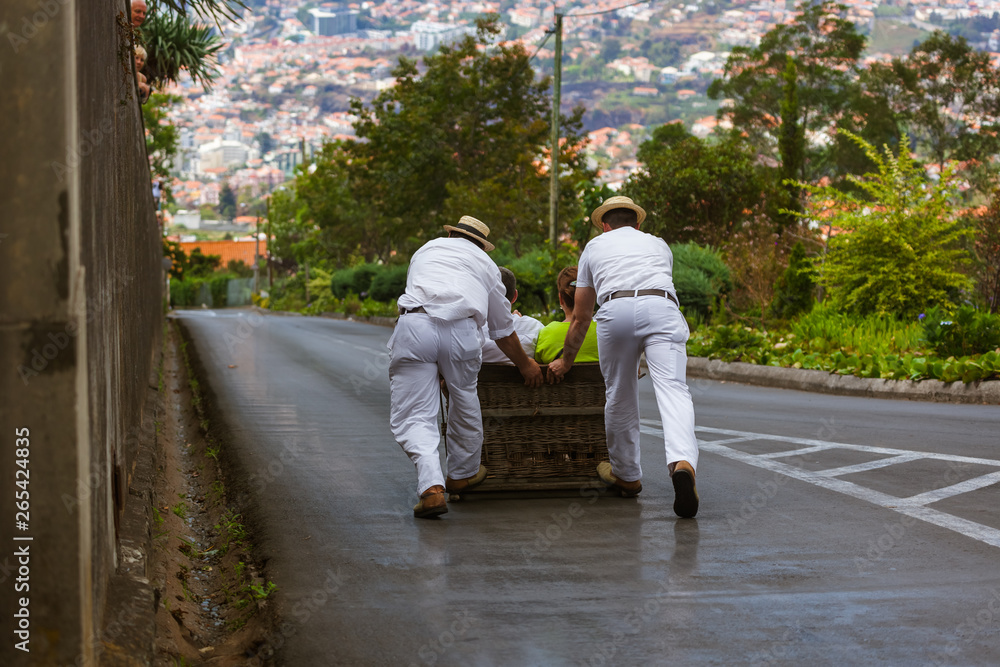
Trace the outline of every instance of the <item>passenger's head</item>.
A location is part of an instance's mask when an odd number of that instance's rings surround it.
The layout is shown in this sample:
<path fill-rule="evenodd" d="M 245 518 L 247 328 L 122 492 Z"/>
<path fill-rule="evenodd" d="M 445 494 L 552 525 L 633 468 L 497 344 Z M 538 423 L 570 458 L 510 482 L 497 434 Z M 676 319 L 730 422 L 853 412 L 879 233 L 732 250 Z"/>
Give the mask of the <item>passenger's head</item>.
<path fill-rule="evenodd" d="M 505 296 L 512 305 L 516 301 L 518 294 L 516 287 L 516 278 L 512 271 L 506 267 L 500 267 L 501 279 L 505 289 Z"/>
<path fill-rule="evenodd" d="M 578 270 L 576 265 L 566 267 L 557 275 L 557 288 L 561 306 L 562 306 L 568 318 L 575 306 L 575 297 L 577 274 Z"/>
<path fill-rule="evenodd" d="M 131 0 L 131 21 L 133 26 L 137 28 L 140 27 L 145 20 L 148 11 L 148 7 L 145 0 Z"/>

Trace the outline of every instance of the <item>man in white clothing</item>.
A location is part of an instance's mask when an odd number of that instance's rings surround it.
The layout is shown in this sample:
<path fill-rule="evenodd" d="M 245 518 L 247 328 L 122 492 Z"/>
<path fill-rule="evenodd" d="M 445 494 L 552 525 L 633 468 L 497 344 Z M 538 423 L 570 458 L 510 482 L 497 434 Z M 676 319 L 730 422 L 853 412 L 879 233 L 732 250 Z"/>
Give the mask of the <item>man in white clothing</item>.
<path fill-rule="evenodd" d="M 668 468 L 675 491 L 674 511 L 679 517 L 694 518 L 700 505 L 694 478 L 699 454 L 694 431 L 694 408 L 686 382 L 686 342 L 690 333 L 678 304 L 672 280 L 672 254 L 664 239 L 638 231 L 646 212 L 627 197 L 612 196 L 593 212 L 590 220 L 605 232 L 588 243 L 579 261 L 574 316 L 562 357 L 549 364 L 549 382 L 558 382 L 571 367 L 593 317 L 597 323 L 598 353 L 607 393 L 605 420 L 610 461 L 598 464 L 598 475 L 608 486 L 631 498 L 642 490 L 639 442 L 640 433 L 637 374 L 640 354 L 645 353 L 663 426 Z M 595 302 L 602 305 L 594 318 Z"/>
<path fill-rule="evenodd" d="M 529 358 L 534 358 L 536 342 L 540 331 L 544 326 L 540 321 L 529 316 L 524 316 L 513 310 L 514 326 L 523 350 Z M 490 340 L 487 335 L 483 347 L 482 363 L 492 363 L 513 364 L 506 354 L 500 350 L 495 341 Z M 510 302 L 512 309 L 518 297 L 518 292 L 516 286 L 516 278 L 512 271 L 506 267 L 500 267 L 501 279 L 505 289 L 505 297 Z"/>
<path fill-rule="evenodd" d="M 395 438 L 417 468 L 419 502 L 414 508 L 414 516 L 427 519 L 446 513 L 445 489 L 455 494 L 483 481 L 487 470 L 480 464 L 484 430 L 476 388 L 482 358 L 483 328 L 520 370 L 527 386 L 540 386 L 543 378 L 538 364 L 526 355 L 520 344 L 498 267 L 485 252 L 495 248 L 487 239 L 490 229 L 477 219 L 464 215 L 456 225 L 444 225 L 450 236 L 429 241 L 411 257 L 405 293 L 398 299 L 400 316 L 390 342 L 390 425 Z M 438 453 L 439 375 L 449 391 L 447 460 L 448 478 L 444 479 Z"/>

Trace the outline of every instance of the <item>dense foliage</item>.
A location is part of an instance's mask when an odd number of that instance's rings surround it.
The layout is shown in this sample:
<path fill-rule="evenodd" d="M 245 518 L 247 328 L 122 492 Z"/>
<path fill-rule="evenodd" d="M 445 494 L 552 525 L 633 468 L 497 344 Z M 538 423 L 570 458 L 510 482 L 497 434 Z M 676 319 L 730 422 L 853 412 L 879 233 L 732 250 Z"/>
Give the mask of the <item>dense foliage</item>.
<path fill-rule="evenodd" d="M 690 135 L 680 136 L 672 128 L 669 133 L 656 134 L 639 149 L 645 168 L 628 179 L 621 192 L 642 205 L 648 214 L 643 230 L 661 236 L 671 243 L 692 241 L 697 243 L 720 246 L 764 205 L 771 187 L 767 174 L 757 167 L 755 154 L 736 136 L 714 143 Z"/>
<path fill-rule="evenodd" d="M 878 171 L 859 177 L 847 177 L 862 194 L 843 192 L 831 186 L 820 187 L 804 184 L 811 197 L 811 215 L 821 217 L 826 226 L 847 232 L 830 238 L 828 255 L 819 276 L 834 304 L 845 312 L 857 314 L 894 314 L 910 317 L 932 306 L 953 307 L 972 286 L 968 276 L 962 271 L 970 259 L 963 245 L 971 233 L 960 225 L 954 206 L 957 184 L 947 169 L 937 182 L 929 181 L 923 169 L 904 151 L 897 157 L 887 149 L 881 154 L 872 146 L 858 137 L 852 137 L 876 166 Z"/>
<path fill-rule="evenodd" d="M 546 172 L 550 121 L 549 81 L 536 79 L 525 49 L 518 43 L 497 43 L 501 27 L 495 17 L 478 20 L 478 33 L 423 59 L 423 67 L 403 56 L 392 73 L 397 85 L 379 94 L 369 106 L 356 99 L 352 106 L 358 140 L 327 145 L 296 181 L 293 189 L 276 196 L 271 208 L 277 236 L 275 251 L 300 263 L 308 260 L 309 246 L 342 267 L 356 254 L 368 261 L 396 262 L 441 232 L 441 224 L 452 223 L 465 214 L 480 218 L 491 227 L 491 238 L 508 241 L 518 254 L 548 237 L 549 177 Z M 583 160 L 582 108 L 562 120 L 560 232 L 579 216 L 578 183 L 591 181 Z"/>
<path fill-rule="evenodd" d="M 182 70 L 186 70 L 193 80 L 208 89 L 217 75 L 217 56 L 224 46 L 218 33 L 212 26 L 192 20 L 186 14 L 169 11 L 151 11 L 141 28 L 142 42 L 147 50 L 147 59 L 144 71 L 151 85 L 159 87 L 168 82 L 177 83 Z"/>
<path fill-rule="evenodd" d="M 692 243 L 672 245 L 673 259 L 673 280 L 679 300 L 683 307 L 686 315 L 708 318 L 713 307 L 718 304 L 720 297 L 724 296 L 732 290 L 732 283 L 729 269 L 715 250 Z"/>

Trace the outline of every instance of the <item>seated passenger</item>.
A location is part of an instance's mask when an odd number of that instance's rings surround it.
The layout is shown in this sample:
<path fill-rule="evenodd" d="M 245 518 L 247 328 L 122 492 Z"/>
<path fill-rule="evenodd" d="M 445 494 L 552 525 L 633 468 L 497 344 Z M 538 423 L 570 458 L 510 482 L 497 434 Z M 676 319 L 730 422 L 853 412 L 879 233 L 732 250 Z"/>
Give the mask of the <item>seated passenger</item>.
<path fill-rule="evenodd" d="M 520 315 L 517 311 L 513 311 L 514 319 L 514 327 L 522 347 L 529 359 L 535 356 L 535 342 L 538 334 L 543 326 L 541 322 L 534 318 Z M 512 361 L 501 351 L 494 341 L 485 335 L 482 363 L 499 363 L 513 365 Z M 501 278 L 506 290 L 505 295 L 512 307 L 517 298 L 516 279 L 512 271 L 505 267 L 500 267 Z"/>
<path fill-rule="evenodd" d="M 564 322 L 553 322 L 547 325 L 539 332 L 535 348 L 535 359 L 541 364 L 547 364 L 561 356 L 569 328 L 572 322 L 576 288 L 577 266 L 571 266 L 563 269 L 557 277 L 557 285 L 559 301 L 566 318 Z M 580 350 L 575 359 L 575 363 L 599 361 L 598 352 L 596 322 L 592 321 Z"/>

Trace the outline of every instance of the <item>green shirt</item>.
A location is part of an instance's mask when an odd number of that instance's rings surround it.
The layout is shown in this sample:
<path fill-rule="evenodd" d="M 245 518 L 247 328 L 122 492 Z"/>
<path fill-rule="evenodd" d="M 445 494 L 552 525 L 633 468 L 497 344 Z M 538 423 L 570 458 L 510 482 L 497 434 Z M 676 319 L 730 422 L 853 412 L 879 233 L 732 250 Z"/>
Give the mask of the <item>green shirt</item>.
<path fill-rule="evenodd" d="M 538 335 L 535 350 L 535 358 L 539 363 L 547 364 L 559 357 L 563 351 L 570 324 L 566 322 L 552 322 L 541 329 Z M 586 335 L 583 343 L 576 357 L 575 362 L 599 362 L 596 323 L 592 321 Z"/>

